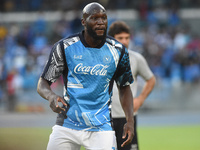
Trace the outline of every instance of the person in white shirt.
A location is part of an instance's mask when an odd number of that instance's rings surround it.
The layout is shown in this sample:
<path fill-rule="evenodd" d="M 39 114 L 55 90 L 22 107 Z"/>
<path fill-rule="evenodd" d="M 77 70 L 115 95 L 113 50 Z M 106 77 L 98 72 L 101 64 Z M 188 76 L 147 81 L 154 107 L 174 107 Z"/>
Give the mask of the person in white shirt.
<path fill-rule="evenodd" d="M 117 140 L 117 144 L 118 150 L 138 150 L 139 148 L 138 144 L 137 129 L 136 121 L 137 119 L 137 112 L 153 89 L 156 82 L 155 76 L 154 75 L 150 69 L 145 59 L 140 53 L 129 50 L 129 55 L 132 74 L 134 78 L 135 83 L 131 85 L 132 95 L 133 93 L 134 117 L 134 137 L 131 143 L 122 148 L 120 145 L 125 140 L 121 138 L 123 133 L 123 126 L 126 120 L 125 115 L 121 106 L 118 93 L 116 84 L 115 83 L 113 89 L 112 106 L 112 110 L 111 112 L 113 120 L 113 127 L 115 131 Z M 124 45 L 128 48 L 130 41 L 130 37 L 131 35 L 129 26 L 124 22 L 120 21 L 116 21 L 110 25 L 108 32 L 108 36 L 109 35 L 113 37 Z M 137 86 L 137 76 L 140 76 L 146 81 L 144 86 L 140 94 L 136 98 Z"/>

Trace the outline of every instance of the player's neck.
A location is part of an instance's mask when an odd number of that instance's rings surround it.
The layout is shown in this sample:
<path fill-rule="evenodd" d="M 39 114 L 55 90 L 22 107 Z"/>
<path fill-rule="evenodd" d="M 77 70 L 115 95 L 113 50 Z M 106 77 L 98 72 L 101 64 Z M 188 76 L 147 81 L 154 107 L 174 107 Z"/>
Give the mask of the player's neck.
<path fill-rule="evenodd" d="M 104 40 L 97 40 L 92 37 L 86 32 L 84 32 L 83 36 L 85 41 L 90 47 L 94 48 L 101 44 L 103 41 Z"/>

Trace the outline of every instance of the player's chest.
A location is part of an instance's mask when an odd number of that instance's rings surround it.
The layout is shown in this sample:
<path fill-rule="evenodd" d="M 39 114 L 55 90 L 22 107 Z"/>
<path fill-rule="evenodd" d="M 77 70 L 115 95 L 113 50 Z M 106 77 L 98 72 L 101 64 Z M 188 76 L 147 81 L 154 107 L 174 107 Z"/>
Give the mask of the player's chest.
<path fill-rule="evenodd" d="M 116 62 L 112 54 L 109 50 L 105 49 L 84 48 L 76 48 L 78 49 L 68 50 L 66 53 L 66 58 L 67 64 L 69 69 L 76 74 L 89 75 L 104 76 L 111 75 L 115 72 L 116 68 Z"/>

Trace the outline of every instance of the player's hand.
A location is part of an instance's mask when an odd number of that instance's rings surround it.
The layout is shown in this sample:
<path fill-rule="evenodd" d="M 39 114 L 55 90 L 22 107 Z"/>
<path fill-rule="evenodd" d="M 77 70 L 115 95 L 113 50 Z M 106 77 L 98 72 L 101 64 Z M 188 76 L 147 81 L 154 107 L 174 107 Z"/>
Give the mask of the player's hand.
<path fill-rule="evenodd" d="M 142 106 L 143 102 L 140 98 L 137 97 L 133 99 L 133 102 L 134 112 L 137 112 L 141 106 Z"/>
<path fill-rule="evenodd" d="M 50 95 L 49 100 L 50 106 L 53 111 L 57 113 L 61 113 L 66 110 L 64 109 L 66 108 L 63 108 L 60 104 L 59 106 L 60 103 L 64 105 L 64 106 L 68 106 L 67 105 L 64 100 L 64 99 L 59 96 L 55 95 L 51 96 Z"/>
<path fill-rule="evenodd" d="M 121 145 L 121 147 L 125 147 L 123 146 L 130 144 L 134 136 L 134 121 L 130 121 L 128 122 L 124 125 L 124 129 L 122 138 L 125 139 L 127 136 L 127 138 Z"/>

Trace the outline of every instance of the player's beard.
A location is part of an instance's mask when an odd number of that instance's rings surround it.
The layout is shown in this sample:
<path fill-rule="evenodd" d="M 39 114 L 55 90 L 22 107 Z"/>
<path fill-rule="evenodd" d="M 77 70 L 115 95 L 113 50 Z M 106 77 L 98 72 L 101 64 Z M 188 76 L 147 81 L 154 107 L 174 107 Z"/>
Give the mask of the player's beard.
<path fill-rule="evenodd" d="M 87 25 L 87 30 L 88 34 L 96 40 L 104 40 L 106 38 L 107 28 L 105 28 L 104 33 L 102 36 L 97 35 L 97 34 L 91 27 Z"/>

